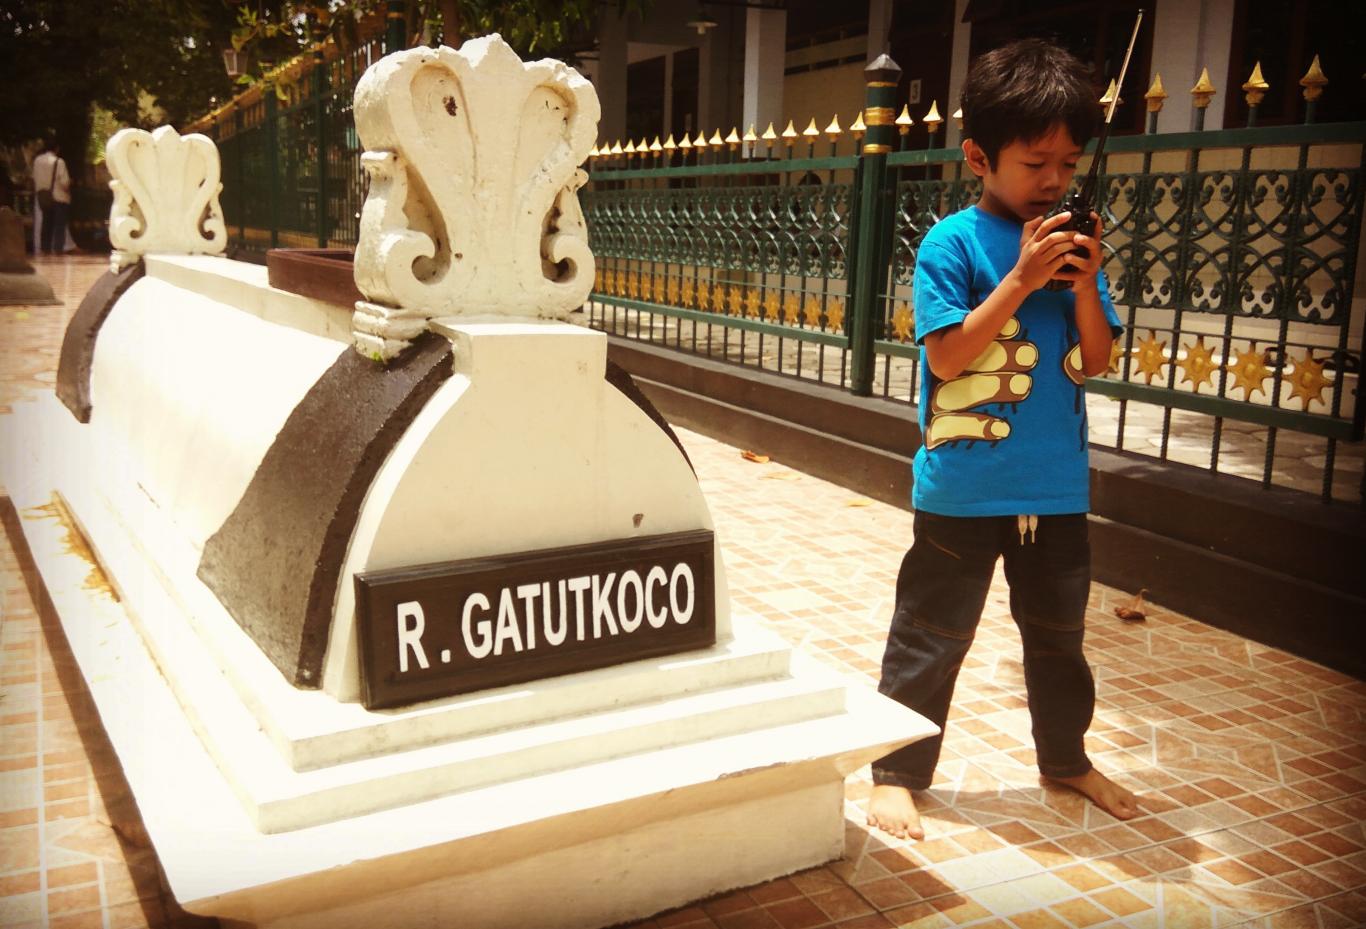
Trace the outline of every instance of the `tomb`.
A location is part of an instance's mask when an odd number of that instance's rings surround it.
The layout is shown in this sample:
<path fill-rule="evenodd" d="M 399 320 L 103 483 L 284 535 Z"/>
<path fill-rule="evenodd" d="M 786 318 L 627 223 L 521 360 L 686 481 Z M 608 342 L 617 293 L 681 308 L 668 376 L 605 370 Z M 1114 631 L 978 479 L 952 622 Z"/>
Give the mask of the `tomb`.
<path fill-rule="evenodd" d="M 325 287 L 275 287 L 300 266 L 285 255 L 270 268 L 225 259 L 216 150 L 206 137 L 123 129 L 107 146 L 114 188 L 112 269 L 88 293 L 65 336 L 56 395 L 17 410 L 0 425 L 0 476 L 135 797 L 172 892 L 184 908 L 238 925 L 310 927 L 449 925 L 594 927 L 620 923 L 838 858 L 844 845 L 844 777 L 893 748 L 936 731 L 926 720 L 797 653 L 750 617 L 733 615 L 714 524 L 683 446 L 624 373 L 607 365 L 605 335 L 565 321 L 587 298 L 595 270 L 576 196 L 599 114 L 593 86 L 560 61 L 523 62 L 495 35 L 447 48 L 400 51 L 372 65 L 358 85 L 354 110 L 370 181 L 352 273 L 357 301 L 316 253 Z"/>

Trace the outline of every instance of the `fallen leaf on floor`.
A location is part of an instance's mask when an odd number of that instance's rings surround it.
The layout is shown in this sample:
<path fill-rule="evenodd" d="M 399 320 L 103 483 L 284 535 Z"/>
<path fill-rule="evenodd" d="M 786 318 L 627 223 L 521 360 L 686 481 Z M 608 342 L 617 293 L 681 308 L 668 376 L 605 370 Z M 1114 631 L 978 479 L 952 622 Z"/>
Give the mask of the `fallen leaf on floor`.
<path fill-rule="evenodd" d="M 763 474 L 761 479 L 766 479 L 790 481 L 795 481 L 800 479 L 800 475 L 793 471 L 782 470 L 784 471 L 773 471 Z"/>
<path fill-rule="evenodd" d="M 766 455 L 761 455 L 749 450 L 743 450 L 740 456 L 746 460 L 758 463 L 766 463 L 770 461 L 770 457 Z"/>
<path fill-rule="evenodd" d="M 853 507 L 864 507 L 872 505 L 875 501 L 865 498 L 855 498 L 846 502 L 846 506 Z"/>
<path fill-rule="evenodd" d="M 1146 620 L 1146 614 L 1142 608 L 1144 604 L 1144 597 L 1148 590 L 1141 588 L 1137 595 L 1131 602 L 1114 608 L 1114 613 L 1122 620 L 1126 622 L 1141 622 Z"/>

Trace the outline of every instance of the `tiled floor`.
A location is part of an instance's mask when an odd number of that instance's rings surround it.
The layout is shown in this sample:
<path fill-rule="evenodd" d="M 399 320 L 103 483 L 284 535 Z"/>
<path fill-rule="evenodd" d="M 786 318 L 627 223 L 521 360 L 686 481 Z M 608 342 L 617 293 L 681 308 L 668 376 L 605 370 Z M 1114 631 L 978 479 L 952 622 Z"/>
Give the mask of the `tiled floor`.
<path fill-rule="evenodd" d="M 870 783 L 865 769 L 847 783 L 847 858 L 830 865 L 659 916 L 641 926 L 743 929 L 766 927 L 1062 927 L 1346 929 L 1366 922 L 1366 684 L 1157 608 L 1143 624 L 1125 625 L 1111 611 L 1128 594 L 1095 586 L 1087 646 L 1098 680 L 1098 708 L 1088 747 L 1098 764 L 1140 793 L 1146 815 L 1123 825 L 1068 792 L 1042 789 L 1034 775 L 1018 643 L 999 576 L 974 648 L 963 670 L 936 785 L 921 796 L 929 838 L 905 843 L 869 832 L 861 823 Z M 183 914 L 164 892 L 112 754 L 58 632 L 31 597 L 9 537 L 0 544 L 4 599 L 0 633 L 0 926 L 121 927 L 209 924 Z M 910 534 L 911 516 L 774 463 L 747 462 L 735 449 L 685 431 L 683 435 L 722 535 L 734 603 L 800 647 L 875 681 L 894 578 Z M 104 265 L 88 257 L 40 262 L 66 307 L 0 307 L 0 413 L 31 391 L 51 389 L 62 329 L 80 296 Z"/>

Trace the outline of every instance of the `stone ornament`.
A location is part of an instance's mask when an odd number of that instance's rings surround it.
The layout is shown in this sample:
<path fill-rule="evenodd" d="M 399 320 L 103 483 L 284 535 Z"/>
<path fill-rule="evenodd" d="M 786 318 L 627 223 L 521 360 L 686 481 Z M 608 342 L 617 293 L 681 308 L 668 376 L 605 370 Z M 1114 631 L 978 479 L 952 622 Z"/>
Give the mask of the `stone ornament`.
<path fill-rule="evenodd" d="M 221 190 L 219 153 L 210 138 L 199 133 L 182 136 L 169 125 L 151 132 L 127 127 L 111 137 L 106 147 L 106 161 L 112 177 L 110 186 L 114 196 L 109 227 L 115 271 L 145 254 L 218 254 L 226 250 L 227 234 L 218 196 Z"/>
<path fill-rule="evenodd" d="M 362 212 L 355 261 L 355 282 L 366 300 L 358 303 L 352 325 L 357 349 L 367 356 L 388 361 L 426 328 L 428 319 L 441 316 L 562 317 L 585 303 L 596 272 L 576 191 L 588 180 L 581 168 L 596 137 L 600 108 L 594 87 L 573 68 L 551 58 L 525 64 L 497 34 L 466 41 L 461 48 L 415 48 L 387 56 L 366 70 L 356 89 L 354 112 L 370 186 Z"/>

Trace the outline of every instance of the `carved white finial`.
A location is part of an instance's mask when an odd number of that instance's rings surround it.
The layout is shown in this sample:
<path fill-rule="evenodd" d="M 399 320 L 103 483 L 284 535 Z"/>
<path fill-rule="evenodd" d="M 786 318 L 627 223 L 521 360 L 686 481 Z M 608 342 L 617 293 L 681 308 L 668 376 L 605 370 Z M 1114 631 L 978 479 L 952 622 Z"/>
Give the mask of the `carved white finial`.
<path fill-rule="evenodd" d="M 388 360 L 404 348 L 436 316 L 464 315 L 562 318 L 584 303 L 592 287 L 595 269 L 577 193 L 588 177 L 580 168 L 596 138 L 600 108 L 594 87 L 571 67 L 550 58 L 525 64 L 497 34 L 466 41 L 461 48 L 415 48 L 386 56 L 367 70 L 356 88 L 354 113 L 370 187 L 362 213 L 354 267 L 357 287 L 368 300 L 358 303 L 353 325 L 356 346 L 363 354 Z"/>
<path fill-rule="evenodd" d="M 165 125 L 151 132 L 127 127 L 112 136 L 106 146 L 106 161 L 113 179 L 109 183 L 114 196 L 110 217 L 110 240 L 114 250 L 112 261 L 116 269 L 146 254 L 212 254 L 224 252 L 228 238 L 218 197 L 221 190 L 219 153 L 211 139 L 201 134 L 179 135 L 174 128 Z"/>

